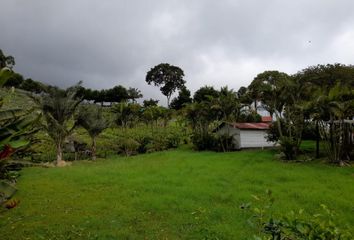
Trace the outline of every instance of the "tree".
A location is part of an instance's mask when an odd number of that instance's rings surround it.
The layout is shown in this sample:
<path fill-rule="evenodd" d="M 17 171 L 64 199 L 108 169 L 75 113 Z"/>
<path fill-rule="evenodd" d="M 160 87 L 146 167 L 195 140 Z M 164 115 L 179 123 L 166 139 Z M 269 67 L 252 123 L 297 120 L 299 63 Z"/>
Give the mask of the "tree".
<path fill-rule="evenodd" d="M 299 78 L 289 76 L 285 73 L 277 71 L 266 71 L 257 75 L 248 88 L 255 101 L 261 101 L 264 108 L 269 111 L 271 115 L 275 114 L 277 121 L 275 122 L 279 136 L 279 141 L 282 152 L 285 154 L 287 160 L 295 159 L 298 153 L 302 138 L 302 133 L 304 126 L 304 109 L 302 104 L 306 98 L 305 99 L 306 85 L 301 82 Z"/>
<path fill-rule="evenodd" d="M 183 70 L 176 66 L 171 65 L 167 63 L 162 63 L 149 70 L 146 76 L 146 81 L 149 85 L 153 83 L 156 86 L 160 86 L 160 90 L 167 98 L 167 104 L 169 108 L 170 106 L 170 99 L 172 95 L 177 89 L 181 89 L 184 85 L 185 84 L 185 80 L 183 80 L 184 74 Z"/>
<path fill-rule="evenodd" d="M 171 102 L 170 107 L 173 109 L 177 110 L 181 109 L 187 104 L 192 103 L 191 93 L 190 92 L 186 87 L 182 87 L 179 92 L 179 93 L 178 97 L 174 98 Z"/>
<path fill-rule="evenodd" d="M 282 93 L 286 84 L 283 84 L 289 82 L 290 78 L 288 74 L 282 72 L 276 71 L 264 71 L 256 76 L 248 88 L 249 91 L 255 103 L 255 110 L 257 110 L 257 104 L 256 106 L 257 101 L 261 101 L 264 108 L 272 115 L 277 111 L 281 116 L 286 99 Z"/>
<path fill-rule="evenodd" d="M 296 77 L 300 79 L 308 85 L 310 96 L 305 105 L 309 114 L 309 118 L 315 122 L 318 130 L 318 143 L 320 136 L 324 141 L 325 149 L 330 162 L 336 163 L 343 165 L 347 161 L 352 159 L 354 145 L 352 133 L 353 129 L 353 124 L 349 122 L 354 117 L 354 67 L 340 64 L 328 64 L 324 65 L 311 66 L 297 73 Z M 317 153 L 319 145 L 317 142 Z"/>
<path fill-rule="evenodd" d="M 215 87 L 209 86 L 206 86 L 202 87 L 195 92 L 193 97 L 193 101 L 196 102 L 200 103 L 204 101 L 209 102 L 210 102 L 211 98 L 216 98 L 219 96 L 219 92 L 218 91 L 213 88 Z"/>
<path fill-rule="evenodd" d="M 230 122 L 237 120 L 238 120 L 241 110 L 241 106 L 237 96 L 237 93 L 232 90 L 233 89 L 229 90 L 227 86 L 226 87 L 222 87 L 219 92 L 218 97 L 212 99 L 211 102 L 212 103 L 211 108 L 217 110 L 218 112 L 217 117 L 221 120 L 225 121 Z"/>
<path fill-rule="evenodd" d="M 120 85 L 116 86 L 112 87 L 114 88 L 108 89 L 106 90 L 105 97 L 105 101 L 108 102 L 118 102 L 125 101 L 129 99 L 129 95 L 127 89 L 124 87 Z"/>
<path fill-rule="evenodd" d="M 19 88 L 33 93 L 38 93 L 36 94 L 43 92 L 41 91 L 45 91 L 45 88 L 43 84 L 37 81 L 35 81 L 29 78 L 29 79 L 24 80 L 19 87 Z"/>
<path fill-rule="evenodd" d="M 135 103 L 136 101 L 136 99 L 140 98 L 144 97 L 143 96 L 140 90 L 136 88 L 132 88 L 130 87 L 127 91 L 128 99 L 133 100 L 131 101 Z"/>
<path fill-rule="evenodd" d="M 63 145 L 66 139 L 72 132 L 75 127 L 73 119 L 75 111 L 81 100 L 76 98 L 76 96 L 79 84 L 64 90 L 50 86 L 47 88 L 45 94 L 44 92 L 39 96 L 32 95 L 32 97 L 39 107 L 43 113 L 46 123 L 44 127 L 47 132 L 54 142 L 56 146 L 57 156 L 56 162 L 57 166 L 64 166 L 65 162 L 63 159 Z"/>
<path fill-rule="evenodd" d="M 96 139 L 99 134 L 109 126 L 109 122 L 105 119 L 102 113 L 102 108 L 94 104 L 92 105 L 83 105 L 79 107 L 79 113 L 76 120 L 78 125 L 83 127 L 88 133 L 91 138 L 92 142 L 91 149 L 92 156 L 92 160 L 96 160 Z"/>
<path fill-rule="evenodd" d="M 115 115 L 115 121 L 118 126 L 123 126 L 121 127 L 125 128 L 132 125 L 132 124 L 138 120 L 141 111 L 141 107 L 139 104 L 135 103 L 120 102 L 120 103 L 113 105 L 111 111 L 116 114 Z"/>
<path fill-rule="evenodd" d="M 7 56 L 3 53 L 1 49 L 0 50 L 0 69 L 7 67 L 7 68 L 12 69 L 15 64 L 15 60 L 13 56 Z"/>

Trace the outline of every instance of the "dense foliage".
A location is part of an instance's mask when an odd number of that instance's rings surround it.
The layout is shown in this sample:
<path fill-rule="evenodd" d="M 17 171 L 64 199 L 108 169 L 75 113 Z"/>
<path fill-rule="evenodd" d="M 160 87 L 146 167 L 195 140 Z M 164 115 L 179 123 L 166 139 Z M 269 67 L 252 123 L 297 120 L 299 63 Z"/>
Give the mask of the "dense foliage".
<path fill-rule="evenodd" d="M 167 102 L 168 108 L 170 105 L 170 99 L 172 95 L 177 89 L 181 89 L 183 88 L 185 84 L 185 80 L 183 79 L 184 75 L 184 73 L 182 69 L 176 66 L 171 65 L 167 63 L 161 63 L 148 71 L 146 77 L 146 82 L 149 84 L 153 84 L 160 87 L 160 92 L 167 97 Z"/>

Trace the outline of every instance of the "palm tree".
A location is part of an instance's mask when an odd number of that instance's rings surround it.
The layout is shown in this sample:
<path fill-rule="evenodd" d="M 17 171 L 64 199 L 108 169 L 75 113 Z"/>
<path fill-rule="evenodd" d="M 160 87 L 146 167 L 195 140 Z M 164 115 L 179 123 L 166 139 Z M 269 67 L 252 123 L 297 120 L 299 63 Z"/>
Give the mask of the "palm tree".
<path fill-rule="evenodd" d="M 319 122 L 320 130 L 322 137 L 326 143 L 325 145 L 330 161 L 344 165 L 346 160 L 350 160 L 350 151 L 353 146 L 352 139 L 352 123 L 346 123 L 346 120 L 351 119 L 354 114 L 354 90 L 347 86 L 343 86 L 339 83 L 338 83 L 327 92 L 323 89 L 317 91 L 317 96 L 312 104 L 314 110 L 312 116 L 315 119 Z"/>
<path fill-rule="evenodd" d="M 109 122 L 102 114 L 102 108 L 94 104 L 95 105 L 83 105 L 83 106 L 79 108 L 79 113 L 77 119 L 77 124 L 82 127 L 87 131 L 90 136 L 92 141 L 91 150 L 92 156 L 92 160 L 96 160 L 96 139 L 99 134 L 109 126 Z"/>
<path fill-rule="evenodd" d="M 229 90 L 227 86 L 221 88 L 219 94 L 220 95 L 216 98 L 212 98 L 211 101 L 211 108 L 217 110 L 221 119 L 217 119 L 220 120 L 230 122 L 237 120 L 238 120 L 241 110 L 241 105 L 236 92 L 235 93 L 233 89 Z"/>
<path fill-rule="evenodd" d="M 55 143 L 57 155 L 56 162 L 57 166 L 65 166 L 65 161 L 63 161 L 63 145 L 66 139 L 72 132 L 75 127 L 73 119 L 75 111 L 81 100 L 76 97 L 78 88 L 81 83 L 65 90 L 60 89 L 57 87 L 53 87 L 51 86 L 46 89 L 46 92 L 38 96 L 32 94 L 32 97 L 39 107 L 43 113 L 45 121 L 44 128 Z"/>
<path fill-rule="evenodd" d="M 309 67 L 299 72 L 297 75 L 310 84 L 309 90 L 311 98 L 308 99 L 307 108 L 309 109 L 310 117 L 318 124 L 321 137 L 324 142 L 325 149 L 330 161 L 344 165 L 346 160 L 350 160 L 353 147 L 353 139 L 352 132 L 353 124 L 351 123 L 354 115 L 354 66 L 338 64 L 328 65 L 320 65 Z"/>

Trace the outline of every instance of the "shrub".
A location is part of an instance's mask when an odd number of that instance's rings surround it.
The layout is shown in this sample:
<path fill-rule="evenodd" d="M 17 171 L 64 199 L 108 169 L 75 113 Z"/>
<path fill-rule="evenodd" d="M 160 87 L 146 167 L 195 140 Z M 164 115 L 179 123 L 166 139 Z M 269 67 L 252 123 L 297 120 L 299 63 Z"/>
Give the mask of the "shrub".
<path fill-rule="evenodd" d="M 130 156 L 137 153 L 137 150 L 139 146 L 139 143 L 135 140 L 131 138 L 125 138 L 127 139 L 122 139 L 122 143 L 121 141 L 119 148 L 119 152 L 124 154 L 126 156 Z"/>
<path fill-rule="evenodd" d="M 215 147 L 214 151 L 225 152 L 230 151 L 234 149 L 233 138 L 234 137 L 227 134 L 224 135 L 216 135 L 215 140 L 216 140 Z"/>
<path fill-rule="evenodd" d="M 152 137 L 148 136 L 144 136 L 141 138 L 137 139 L 137 141 L 139 144 L 139 146 L 137 150 L 138 153 L 146 153 L 148 150 L 148 145 L 151 144 L 152 140 Z"/>
<path fill-rule="evenodd" d="M 177 148 L 179 146 L 182 139 L 181 135 L 177 133 L 172 133 L 168 134 L 168 135 L 166 139 L 167 140 L 166 142 L 167 146 L 165 147 L 170 148 Z"/>
<path fill-rule="evenodd" d="M 280 145 L 281 152 L 285 154 L 286 161 L 287 160 L 292 160 L 295 158 L 296 152 L 296 142 L 293 138 L 284 136 L 282 137 L 281 137 L 279 141 Z"/>
<path fill-rule="evenodd" d="M 196 150 L 202 151 L 205 150 L 212 150 L 216 149 L 217 143 L 218 142 L 214 134 L 210 133 L 206 133 L 194 132 L 191 139 L 194 146 Z"/>

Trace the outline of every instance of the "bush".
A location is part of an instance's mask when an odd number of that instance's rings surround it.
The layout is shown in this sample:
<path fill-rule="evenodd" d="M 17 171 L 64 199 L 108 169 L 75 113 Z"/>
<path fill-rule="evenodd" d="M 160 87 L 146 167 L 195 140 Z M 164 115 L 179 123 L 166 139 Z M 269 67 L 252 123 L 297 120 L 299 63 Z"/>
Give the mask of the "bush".
<path fill-rule="evenodd" d="M 226 135 L 220 135 L 216 133 L 204 133 L 194 132 L 191 139 L 195 149 L 199 151 L 208 150 L 220 152 L 225 152 L 229 151 L 234 150 L 233 137 L 234 136 Z"/>
<path fill-rule="evenodd" d="M 224 135 L 216 135 L 215 139 L 216 139 L 215 149 L 214 149 L 215 151 L 224 152 L 230 151 L 234 150 L 233 138 L 234 137 L 226 134 Z"/>
<path fill-rule="evenodd" d="M 139 142 L 139 146 L 137 150 L 138 153 L 145 153 L 147 152 L 149 147 L 148 146 L 152 141 L 152 137 L 148 136 L 143 136 L 142 138 L 138 139 L 137 140 L 138 144 Z"/>
<path fill-rule="evenodd" d="M 285 154 L 286 161 L 287 160 L 294 160 L 296 156 L 297 147 L 297 143 L 293 138 L 285 136 L 284 136 L 279 139 L 279 140 L 281 152 Z"/>
<path fill-rule="evenodd" d="M 168 134 L 168 135 L 166 139 L 166 142 L 167 148 L 177 148 L 180 144 L 182 140 L 182 136 L 180 134 L 176 133 L 172 133 Z"/>

